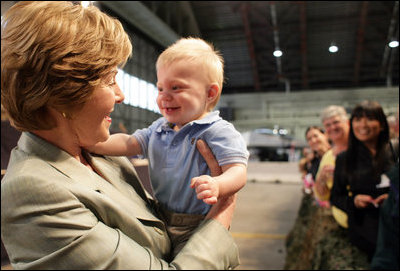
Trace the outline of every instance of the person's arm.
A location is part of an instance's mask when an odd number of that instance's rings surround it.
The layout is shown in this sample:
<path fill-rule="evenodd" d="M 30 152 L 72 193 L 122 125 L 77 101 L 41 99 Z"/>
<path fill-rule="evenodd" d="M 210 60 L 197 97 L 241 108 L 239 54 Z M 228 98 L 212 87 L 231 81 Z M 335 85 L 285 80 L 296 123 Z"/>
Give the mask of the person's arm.
<path fill-rule="evenodd" d="M 332 165 L 327 164 L 323 165 L 321 160 L 321 164 L 318 170 L 316 177 L 316 181 L 314 187 L 314 195 L 317 199 L 322 200 L 329 200 L 330 195 L 330 191 L 327 184 L 329 179 L 333 178 L 334 168 L 336 168 Z"/>
<path fill-rule="evenodd" d="M 233 269 L 239 264 L 238 249 L 228 229 L 232 220 L 236 200 L 235 196 L 225 198 L 213 206 L 206 218 L 191 237 L 178 255 L 171 261 L 167 260 L 169 239 L 161 221 L 155 218 L 149 205 L 145 204 L 137 194 L 140 185 L 121 186 L 124 196 L 118 196 L 117 190 L 97 190 L 76 178 L 81 174 L 85 177 L 88 171 L 73 170 L 69 167 L 65 167 L 72 175 L 61 173 L 45 162 L 36 163 L 30 162 L 33 170 L 26 172 L 26 162 L 23 175 L 19 169 L 14 169 L 18 176 L 10 172 L 3 180 L 1 190 L 1 228 L 3 240 L 8 252 L 14 269 L 66 269 L 89 270 L 93 269 L 148 270 L 182 269 L 187 270 L 222 270 Z M 137 177 L 131 164 L 126 158 L 117 157 L 113 158 L 96 158 L 96 164 L 108 171 L 110 176 L 120 176 L 123 183 L 125 178 L 138 183 Z M 214 177 L 222 171 L 210 151 L 204 155 Z M 142 244 L 151 241 L 149 247 Z M 114 167 L 110 167 L 110 163 L 114 163 Z M 61 165 L 65 164 L 62 158 Z M 103 192 L 109 195 L 104 197 Z"/>
<path fill-rule="evenodd" d="M 159 234 L 168 235 L 157 226 L 162 222 L 145 220 L 148 225 L 136 221 L 135 212 L 131 212 L 131 217 L 119 215 L 126 212 L 126 206 L 115 204 L 116 199 L 109 198 L 104 202 L 99 197 L 99 205 L 88 208 L 91 204 L 90 199 L 86 204 L 86 197 L 90 198 L 90 193 L 95 193 L 84 187 L 80 194 L 84 200 L 80 201 L 77 195 L 68 190 L 65 185 L 56 184 L 42 178 L 23 178 L 2 184 L 2 223 L 1 227 L 3 239 L 12 262 L 13 269 L 25 269 L 98 270 L 102 269 L 123 270 L 164 270 L 169 269 L 220 270 L 232 268 L 238 265 L 238 249 L 227 229 L 232 217 L 234 206 L 234 198 L 214 208 L 209 216 L 188 241 L 183 249 L 173 260 L 169 261 L 160 254 L 159 249 L 143 246 L 142 242 L 148 238 L 161 238 Z M 131 204 L 129 208 L 145 208 L 143 204 L 137 205 Z M 123 217 L 125 222 L 119 222 L 117 227 L 111 220 L 115 219 L 121 221 Z M 165 246 L 166 241 L 162 237 L 162 242 L 158 246 Z M 108 204 L 117 207 L 112 209 L 107 208 Z M 100 220 L 98 210 L 104 219 Z M 124 223 L 128 228 L 119 227 Z M 29 185 L 24 185 L 25 181 L 29 181 Z M 141 212 L 152 213 L 144 209 Z M 130 231 L 137 231 L 133 236 Z M 155 232 L 154 228 L 160 229 Z"/>
<path fill-rule="evenodd" d="M 233 216 L 236 200 L 236 195 L 232 195 L 234 196 L 227 197 L 217 202 L 210 210 L 205 219 L 213 219 L 217 221 L 223 225 L 227 229 L 229 229 Z M 218 175 L 222 174 L 222 170 L 209 147 L 203 140 L 199 139 L 196 143 L 197 150 L 198 150 L 205 160 L 210 171 L 210 175 L 214 177 L 218 176 Z"/>
<path fill-rule="evenodd" d="M 247 180 L 247 170 L 246 165 L 237 163 L 222 166 L 223 174 L 216 177 L 212 177 L 208 175 L 203 175 L 196 177 L 191 180 L 191 187 L 195 189 L 197 194 L 197 198 L 202 200 L 208 204 L 214 204 L 221 198 L 232 195 L 239 191 L 245 184 Z"/>
<path fill-rule="evenodd" d="M 130 156 L 142 154 L 141 146 L 138 141 L 134 136 L 122 133 L 118 133 L 116 134 L 112 134 L 107 141 L 98 143 L 87 149 L 91 152 L 103 155 L 118 156 Z"/>

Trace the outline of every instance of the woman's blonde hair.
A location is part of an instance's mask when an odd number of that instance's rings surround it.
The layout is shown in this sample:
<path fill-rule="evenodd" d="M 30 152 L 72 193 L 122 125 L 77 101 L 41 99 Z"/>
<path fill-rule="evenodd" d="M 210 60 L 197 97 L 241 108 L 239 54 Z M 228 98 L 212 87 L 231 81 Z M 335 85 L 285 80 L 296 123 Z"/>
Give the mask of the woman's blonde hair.
<path fill-rule="evenodd" d="M 206 76 L 209 81 L 208 84 L 217 83 L 219 87 L 219 92 L 214 102 L 210 106 L 210 110 L 215 107 L 219 100 L 224 82 L 224 61 L 222 56 L 219 51 L 216 50 L 213 45 L 199 38 L 187 37 L 189 38 L 182 38 L 163 51 L 158 58 L 156 65 L 157 70 L 164 66 L 176 61 L 183 60 L 191 61 L 202 66 Z"/>
<path fill-rule="evenodd" d="M 332 117 L 334 117 L 339 116 L 342 121 L 346 121 L 348 120 L 348 116 L 346 111 L 344 107 L 343 106 L 335 105 L 331 105 L 325 108 L 324 108 L 321 114 L 321 120 L 322 122 Z"/>
<path fill-rule="evenodd" d="M 87 8 L 68 2 L 38 1 L 20 1 L 7 11 L 2 20 L 1 53 L 1 101 L 10 118 L 12 125 L 21 131 L 40 130 L 46 130 L 55 127 L 55 122 L 48 113 L 48 106 L 71 115 L 82 107 L 90 97 L 95 87 L 99 85 L 104 76 L 110 73 L 115 66 L 123 66 L 131 54 L 132 46 L 128 36 L 119 21 L 110 17 L 92 5 Z"/>

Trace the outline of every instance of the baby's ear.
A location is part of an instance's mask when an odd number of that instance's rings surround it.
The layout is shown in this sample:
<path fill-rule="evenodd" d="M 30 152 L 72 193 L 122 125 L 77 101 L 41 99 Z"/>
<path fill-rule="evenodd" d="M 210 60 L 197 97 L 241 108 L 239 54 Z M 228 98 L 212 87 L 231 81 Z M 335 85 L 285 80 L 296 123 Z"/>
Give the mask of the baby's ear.
<path fill-rule="evenodd" d="M 210 103 L 212 101 L 218 96 L 220 89 L 219 87 L 218 84 L 214 83 L 212 84 L 208 87 L 208 89 L 207 98 Z"/>

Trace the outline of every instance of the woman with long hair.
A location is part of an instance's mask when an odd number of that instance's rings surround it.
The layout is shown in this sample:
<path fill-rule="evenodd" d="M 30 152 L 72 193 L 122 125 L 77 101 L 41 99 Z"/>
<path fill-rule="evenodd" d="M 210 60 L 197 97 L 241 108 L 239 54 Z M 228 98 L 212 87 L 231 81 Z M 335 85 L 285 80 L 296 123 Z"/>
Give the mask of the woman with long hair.
<path fill-rule="evenodd" d="M 348 144 L 348 149 L 337 156 L 334 174 L 334 181 L 330 200 L 332 205 L 337 207 L 346 212 L 348 216 L 348 233 L 351 242 L 366 253 L 370 260 L 375 250 L 377 237 L 380 206 L 387 197 L 389 188 L 389 181 L 381 176 L 385 172 L 394 164 L 396 158 L 390 147 L 389 136 L 389 129 L 385 114 L 380 104 L 375 101 L 365 101 L 356 105 L 352 112 L 350 120 L 350 128 Z"/>

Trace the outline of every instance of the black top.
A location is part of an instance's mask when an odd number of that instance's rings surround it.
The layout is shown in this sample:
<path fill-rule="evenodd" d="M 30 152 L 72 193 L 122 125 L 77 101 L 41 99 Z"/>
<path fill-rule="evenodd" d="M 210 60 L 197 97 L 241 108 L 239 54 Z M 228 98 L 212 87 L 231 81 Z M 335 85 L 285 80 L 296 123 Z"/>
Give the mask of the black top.
<path fill-rule="evenodd" d="M 316 179 L 316 175 L 318 171 L 319 167 L 319 166 L 321 159 L 320 157 L 314 157 L 311 161 L 311 165 L 309 169 L 308 168 L 308 173 L 311 173 L 314 181 Z"/>
<path fill-rule="evenodd" d="M 385 201 L 380 212 L 380 220 L 377 244 L 376 251 L 372 260 L 371 269 L 376 270 L 399 270 L 400 263 L 399 246 L 399 161 L 387 174 L 390 180 L 390 189 L 388 198 Z"/>

